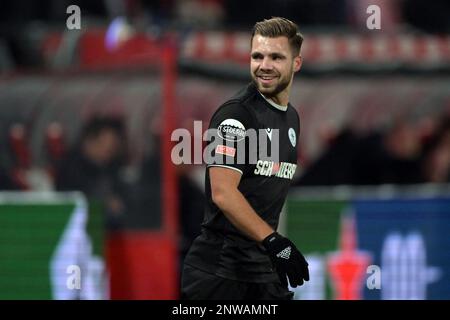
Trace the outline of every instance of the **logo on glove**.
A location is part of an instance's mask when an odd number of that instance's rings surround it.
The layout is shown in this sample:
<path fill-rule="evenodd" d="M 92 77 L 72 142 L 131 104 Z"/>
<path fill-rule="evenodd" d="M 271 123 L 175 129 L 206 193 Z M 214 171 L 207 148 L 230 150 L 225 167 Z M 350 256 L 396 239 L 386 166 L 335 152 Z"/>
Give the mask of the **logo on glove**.
<path fill-rule="evenodd" d="M 291 252 L 291 246 L 288 246 L 288 247 L 284 249 L 276 255 L 278 258 L 289 259 Z"/>

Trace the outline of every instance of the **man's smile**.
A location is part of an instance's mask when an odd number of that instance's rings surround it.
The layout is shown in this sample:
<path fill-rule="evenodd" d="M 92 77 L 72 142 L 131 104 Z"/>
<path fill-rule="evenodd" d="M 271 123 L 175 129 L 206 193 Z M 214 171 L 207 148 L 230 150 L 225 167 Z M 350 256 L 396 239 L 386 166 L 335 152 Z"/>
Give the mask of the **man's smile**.
<path fill-rule="evenodd" d="M 275 75 L 266 75 L 262 74 L 264 75 L 257 75 L 257 78 L 264 84 L 269 84 L 274 81 L 273 80 L 277 78 L 277 76 Z"/>

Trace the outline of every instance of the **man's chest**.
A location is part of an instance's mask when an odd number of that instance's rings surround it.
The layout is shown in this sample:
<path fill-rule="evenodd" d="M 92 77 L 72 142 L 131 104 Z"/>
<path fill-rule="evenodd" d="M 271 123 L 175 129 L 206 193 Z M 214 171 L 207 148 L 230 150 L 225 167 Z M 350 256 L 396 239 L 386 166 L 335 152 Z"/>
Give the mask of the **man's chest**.
<path fill-rule="evenodd" d="M 258 130 L 258 159 L 263 160 L 271 160 L 275 162 L 287 162 L 296 163 L 297 155 L 297 146 L 298 136 L 297 138 L 298 126 L 294 119 L 289 118 L 287 115 L 283 114 L 263 113 L 265 114 L 260 114 L 256 117 Z"/>

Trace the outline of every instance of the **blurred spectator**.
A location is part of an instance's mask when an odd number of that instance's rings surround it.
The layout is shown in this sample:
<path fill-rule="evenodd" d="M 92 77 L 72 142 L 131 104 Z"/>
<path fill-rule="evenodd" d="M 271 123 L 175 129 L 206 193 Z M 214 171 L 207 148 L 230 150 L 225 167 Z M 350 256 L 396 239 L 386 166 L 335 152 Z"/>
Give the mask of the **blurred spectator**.
<path fill-rule="evenodd" d="M 161 147 L 160 142 L 160 136 L 153 136 L 151 151 L 146 157 L 142 165 L 140 177 L 138 184 L 133 193 L 134 201 L 130 201 L 131 206 L 137 206 L 136 210 L 129 210 L 136 215 L 141 214 L 138 220 L 136 216 L 134 221 L 139 221 L 141 227 L 145 227 L 153 229 L 161 228 L 162 220 L 161 221 L 162 180 L 161 155 L 159 151 Z M 205 202 L 205 198 L 203 190 L 198 183 L 193 177 L 193 166 L 181 164 L 175 167 L 175 171 L 177 180 L 178 196 L 179 231 L 180 237 L 179 243 L 180 269 L 183 264 L 184 258 L 193 241 L 200 233 L 201 224 L 203 217 Z"/>
<path fill-rule="evenodd" d="M 345 128 L 334 138 L 330 142 L 328 149 L 314 162 L 308 167 L 303 175 L 299 179 L 295 184 L 302 185 L 328 185 L 351 184 L 353 180 L 352 172 L 353 168 L 352 158 L 357 142 L 357 137 L 349 128 Z"/>
<path fill-rule="evenodd" d="M 424 153 L 422 163 L 422 173 L 425 182 L 438 183 L 443 183 L 450 182 L 450 118 L 447 118 L 442 124 L 440 129 L 435 134 L 426 144 L 424 148 Z"/>
<path fill-rule="evenodd" d="M 162 183 L 162 172 L 160 146 L 158 140 L 160 136 L 150 136 L 148 140 L 152 140 L 153 145 L 149 152 L 145 157 L 139 169 L 139 174 L 135 183 L 129 184 L 126 192 L 127 214 L 126 227 L 132 229 L 160 229 L 162 226 Z"/>
<path fill-rule="evenodd" d="M 408 184 L 419 183 L 421 180 L 419 156 L 420 158 L 421 147 L 418 133 L 413 124 L 399 118 L 384 134 L 374 133 L 360 140 L 359 145 L 355 151 L 355 157 L 353 161 L 354 179 L 354 184 L 363 185 L 390 184 Z"/>
<path fill-rule="evenodd" d="M 7 170 L 2 167 L 0 167 L 0 190 L 20 190 L 20 186 L 15 183 L 8 173 Z"/>
<path fill-rule="evenodd" d="M 385 133 L 375 132 L 363 137 L 358 137 L 349 129 L 345 129 L 333 139 L 329 147 L 319 159 L 309 166 L 295 184 L 301 185 L 336 185 L 343 184 L 366 185 L 391 184 L 410 184 L 419 183 L 423 180 L 420 170 L 420 157 L 421 147 L 419 134 L 413 124 L 401 119 L 395 122 Z"/>
<path fill-rule="evenodd" d="M 203 217 L 205 202 L 205 196 L 203 191 L 190 175 L 192 168 L 189 166 L 181 165 L 177 167 L 179 197 L 179 207 L 181 239 L 180 248 L 180 268 L 182 267 L 185 255 L 186 255 L 194 239 L 200 234 L 200 230 Z"/>
<path fill-rule="evenodd" d="M 55 186 L 57 190 L 78 190 L 83 192 L 91 201 L 100 202 L 103 206 L 106 212 L 106 222 L 108 227 L 114 228 L 120 226 L 121 221 L 124 209 L 124 204 L 121 196 L 121 182 L 118 174 L 124 158 L 124 140 L 125 136 L 123 126 L 120 120 L 108 118 L 94 118 L 85 124 L 78 142 L 68 153 L 57 170 Z"/>

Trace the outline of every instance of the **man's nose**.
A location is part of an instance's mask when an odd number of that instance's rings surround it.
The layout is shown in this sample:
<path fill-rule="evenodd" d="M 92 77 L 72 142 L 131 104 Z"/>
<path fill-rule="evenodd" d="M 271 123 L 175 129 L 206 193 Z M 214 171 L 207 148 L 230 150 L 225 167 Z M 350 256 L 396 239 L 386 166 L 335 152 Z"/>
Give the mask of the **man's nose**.
<path fill-rule="evenodd" d="M 264 57 L 262 60 L 260 67 L 260 69 L 267 70 L 271 70 L 273 66 L 270 58 L 268 57 Z"/>

